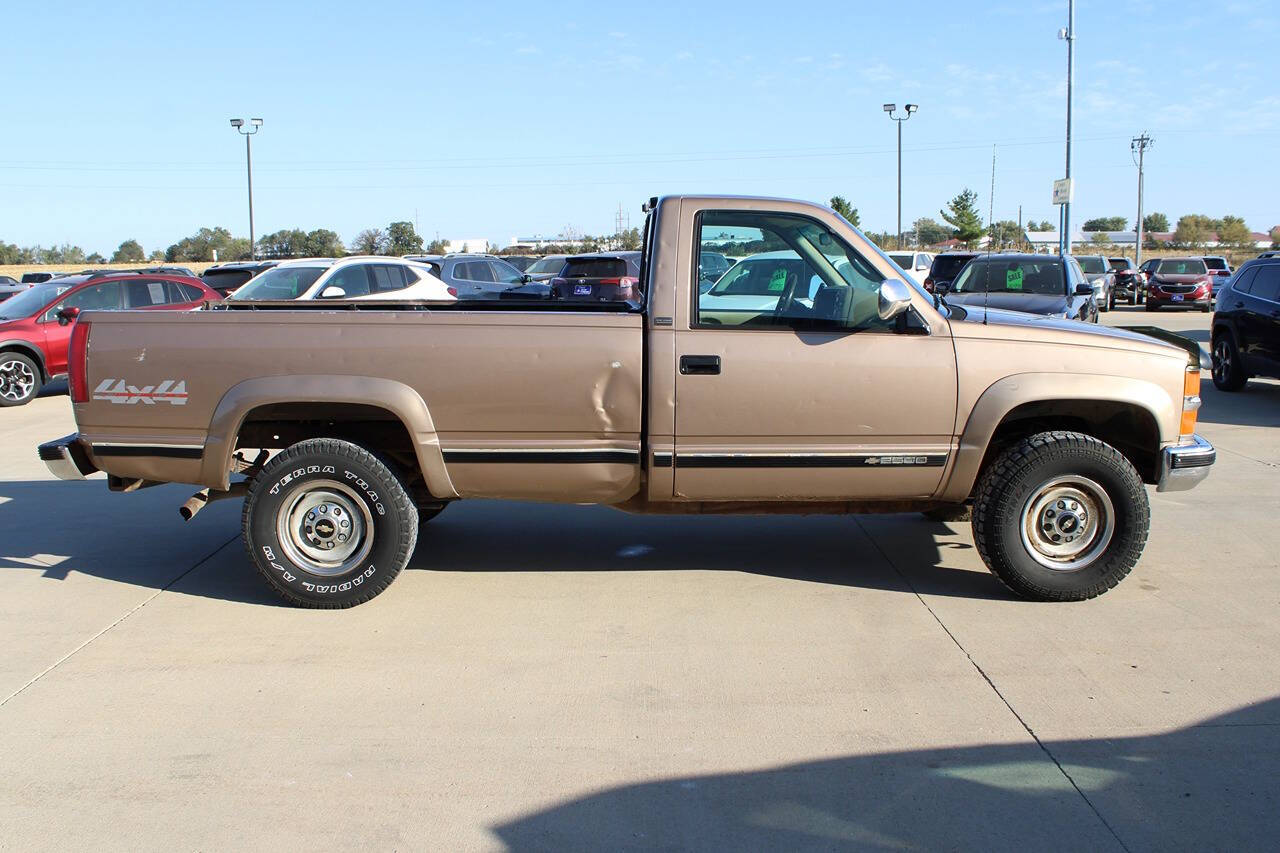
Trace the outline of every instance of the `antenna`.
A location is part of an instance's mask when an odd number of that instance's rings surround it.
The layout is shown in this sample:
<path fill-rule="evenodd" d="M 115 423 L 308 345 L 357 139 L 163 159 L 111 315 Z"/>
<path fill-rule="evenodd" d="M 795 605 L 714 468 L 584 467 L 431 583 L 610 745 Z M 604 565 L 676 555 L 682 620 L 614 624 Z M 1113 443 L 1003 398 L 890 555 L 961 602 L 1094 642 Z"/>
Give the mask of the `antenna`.
<path fill-rule="evenodd" d="M 994 209 L 995 176 L 996 172 L 996 146 L 993 145 L 991 186 L 989 204 L 989 227 L 987 261 L 985 267 L 983 324 L 987 326 L 987 320 L 991 264 L 990 264 L 992 244 L 995 236 Z"/>

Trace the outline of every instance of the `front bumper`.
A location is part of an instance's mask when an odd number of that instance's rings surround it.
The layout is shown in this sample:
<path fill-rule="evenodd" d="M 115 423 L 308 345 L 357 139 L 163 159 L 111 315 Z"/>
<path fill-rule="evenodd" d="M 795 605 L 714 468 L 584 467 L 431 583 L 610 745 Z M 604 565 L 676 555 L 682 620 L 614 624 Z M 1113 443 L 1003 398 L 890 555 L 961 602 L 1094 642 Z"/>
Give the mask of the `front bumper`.
<path fill-rule="evenodd" d="M 1193 435 L 1189 444 L 1182 444 L 1162 449 L 1157 487 L 1157 492 L 1182 491 L 1193 488 L 1208 476 L 1210 469 L 1216 460 L 1216 451 L 1210 443 L 1199 435 Z"/>
<path fill-rule="evenodd" d="M 81 480 L 99 470 L 90 460 L 80 440 L 79 434 L 75 433 L 56 440 L 41 444 L 38 448 L 39 458 L 44 461 L 52 474 L 61 480 Z"/>

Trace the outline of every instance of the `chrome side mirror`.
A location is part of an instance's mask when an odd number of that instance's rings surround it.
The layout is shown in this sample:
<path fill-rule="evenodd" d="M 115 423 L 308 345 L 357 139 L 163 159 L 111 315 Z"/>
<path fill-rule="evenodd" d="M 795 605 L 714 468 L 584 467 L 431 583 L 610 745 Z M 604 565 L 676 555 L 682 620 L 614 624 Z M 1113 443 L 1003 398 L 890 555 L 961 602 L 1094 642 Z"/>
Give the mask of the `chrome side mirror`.
<path fill-rule="evenodd" d="M 330 285 L 323 289 L 319 296 L 320 299 L 341 299 L 346 297 L 346 292 L 342 287 L 335 285 Z"/>
<path fill-rule="evenodd" d="M 902 314 L 911 307 L 911 291 L 905 283 L 897 279 L 887 279 L 880 285 L 878 297 L 878 315 L 881 320 L 888 321 Z"/>

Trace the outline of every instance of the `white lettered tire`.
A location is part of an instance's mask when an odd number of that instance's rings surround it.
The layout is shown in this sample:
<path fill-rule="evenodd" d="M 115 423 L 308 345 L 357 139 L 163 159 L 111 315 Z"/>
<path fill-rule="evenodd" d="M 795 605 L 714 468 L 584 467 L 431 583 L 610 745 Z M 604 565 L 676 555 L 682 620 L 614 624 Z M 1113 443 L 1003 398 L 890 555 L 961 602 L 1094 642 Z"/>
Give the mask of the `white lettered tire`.
<path fill-rule="evenodd" d="M 418 531 L 418 512 L 399 477 L 378 458 L 356 444 L 336 439 L 312 439 L 296 443 L 270 460 L 251 485 L 243 508 L 243 533 L 248 554 L 273 589 L 293 605 L 312 608 L 346 608 L 378 596 L 398 575 L 413 553 Z"/>

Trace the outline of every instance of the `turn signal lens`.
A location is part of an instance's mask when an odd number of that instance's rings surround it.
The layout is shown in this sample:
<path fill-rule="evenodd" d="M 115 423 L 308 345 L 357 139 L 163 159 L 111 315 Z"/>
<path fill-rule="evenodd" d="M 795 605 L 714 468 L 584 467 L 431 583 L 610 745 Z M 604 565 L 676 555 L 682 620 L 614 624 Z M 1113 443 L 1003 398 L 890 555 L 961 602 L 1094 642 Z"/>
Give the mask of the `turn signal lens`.
<path fill-rule="evenodd" d="M 1201 381 L 1199 365 L 1188 368 L 1185 374 L 1183 406 L 1180 429 L 1180 434 L 1186 436 L 1194 434 L 1201 401 L 1199 394 Z"/>
<path fill-rule="evenodd" d="M 90 321 L 77 319 L 71 333 L 68 357 L 68 384 L 73 403 L 83 403 L 89 400 L 87 373 L 87 348 L 91 325 Z"/>

